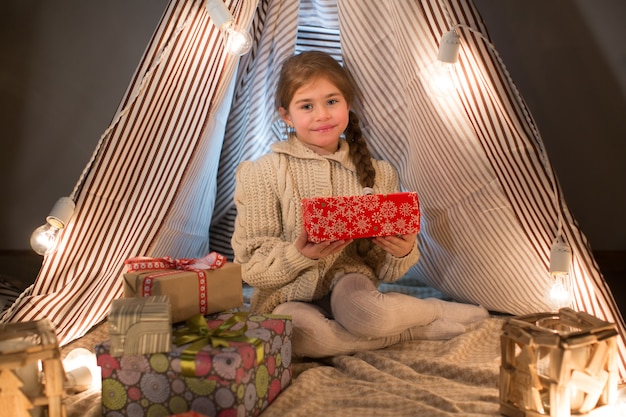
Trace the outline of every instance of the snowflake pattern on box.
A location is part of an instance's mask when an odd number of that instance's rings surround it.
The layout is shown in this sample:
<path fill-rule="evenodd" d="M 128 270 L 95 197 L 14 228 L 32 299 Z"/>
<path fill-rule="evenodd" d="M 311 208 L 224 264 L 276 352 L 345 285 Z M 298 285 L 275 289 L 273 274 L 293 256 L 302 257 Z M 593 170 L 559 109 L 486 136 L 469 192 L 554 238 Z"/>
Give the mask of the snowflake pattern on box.
<path fill-rule="evenodd" d="M 336 240 L 406 234 L 420 232 L 420 212 L 418 196 L 416 192 L 400 192 L 396 193 L 353 196 L 315 197 L 302 199 L 303 215 L 304 226 L 311 242 L 319 242 L 327 240 L 336 241 Z"/>

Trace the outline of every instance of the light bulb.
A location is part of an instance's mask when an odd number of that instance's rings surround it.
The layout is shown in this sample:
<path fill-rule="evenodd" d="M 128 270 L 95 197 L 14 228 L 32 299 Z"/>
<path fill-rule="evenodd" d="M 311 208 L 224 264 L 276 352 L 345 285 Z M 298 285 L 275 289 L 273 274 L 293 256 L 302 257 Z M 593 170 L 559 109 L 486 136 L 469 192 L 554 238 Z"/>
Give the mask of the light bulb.
<path fill-rule="evenodd" d="M 220 27 L 226 41 L 226 50 L 231 54 L 239 56 L 244 55 L 249 52 L 252 45 L 252 39 L 248 32 L 241 29 L 233 23 L 235 21 L 230 21 Z"/>
<path fill-rule="evenodd" d="M 67 378 L 65 388 L 76 392 L 84 391 L 90 388 L 101 388 L 101 372 L 97 363 L 97 359 L 94 353 L 84 348 L 76 348 L 69 352 L 65 359 L 62 362 Z"/>
<path fill-rule="evenodd" d="M 423 76 L 428 90 L 437 97 L 447 97 L 452 95 L 456 90 L 457 85 L 455 68 L 453 64 L 436 61 L 431 64 L 423 70 L 422 76 Z"/>
<path fill-rule="evenodd" d="M 58 241 L 60 233 L 72 216 L 75 205 L 72 199 L 68 197 L 61 197 L 55 204 L 49 215 L 47 216 L 45 224 L 39 227 L 31 234 L 30 243 L 33 250 L 40 255 L 45 256 L 49 255 L 55 251 Z"/>
<path fill-rule="evenodd" d="M 550 288 L 550 292 L 549 294 L 551 302 L 556 309 L 569 306 L 572 299 L 572 295 L 571 280 L 569 274 L 556 274 L 552 276 L 553 281 Z"/>
<path fill-rule="evenodd" d="M 46 256 L 54 252 L 55 251 L 58 240 L 60 229 L 47 222 L 45 224 L 35 229 L 30 238 L 30 244 L 33 250 L 39 255 Z"/>
<path fill-rule="evenodd" d="M 551 248 L 550 259 L 550 270 L 552 281 L 549 292 L 549 302 L 557 310 L 561 308 L 570 306 L 573 299 L 573 292 L 572 281 L 570 273 L 570 268 L 572 257 L 570 246 L 558 239 Z"/>
<path fill-rule="evenodd" d="M 222 0 L 207 0 L 206 5 L 207 10 L 216 27 L 218 27 L 225 39 L 225 48 L 231 54 L 240 56 L 246 54 L 250 49 L 252 45 L 252 39 L 248 32 L 235 24 L 234 18 L 224 4 Z"/>
<path fill-rule="evenodd" d="M 458 61 L 460 46 L 460 37 L 452 30 L 443 34 L 438 51 L 437 60 L 424 68 L 421 72 L 421 76 L 426 84 L 427 89 L 431 91 L 434 95 L 441 97 L 449 96 L 453 94 L 457 87 L 456 64 Z"/>

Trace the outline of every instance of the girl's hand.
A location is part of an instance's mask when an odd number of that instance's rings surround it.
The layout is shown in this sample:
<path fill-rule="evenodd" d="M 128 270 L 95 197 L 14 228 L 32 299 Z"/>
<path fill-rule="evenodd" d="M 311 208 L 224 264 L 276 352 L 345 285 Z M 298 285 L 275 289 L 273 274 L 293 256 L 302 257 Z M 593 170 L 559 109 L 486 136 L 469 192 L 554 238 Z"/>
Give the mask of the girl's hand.
<path fill-rule="evenodd" d="M 373 243 L 380 247 L 393 256 L 397 258 L 401 258 L 408 255 L 411 251 L 415 243 L 417 237 L 417 233 L 410 234 L 394 236 L 378 237 L 372 239 Z"/>
<path fill-rule="evenodd" d="M 308 258 L 317 260 L 341 251 L 349 244 L 352 242 L 352 239 L 348 240 L 330 241 L 325 241 L 318 243 L 309 242 L 307 232 L 303 229 L 300 235 L 294 243 L 295 246 L 302 255 Z"/>

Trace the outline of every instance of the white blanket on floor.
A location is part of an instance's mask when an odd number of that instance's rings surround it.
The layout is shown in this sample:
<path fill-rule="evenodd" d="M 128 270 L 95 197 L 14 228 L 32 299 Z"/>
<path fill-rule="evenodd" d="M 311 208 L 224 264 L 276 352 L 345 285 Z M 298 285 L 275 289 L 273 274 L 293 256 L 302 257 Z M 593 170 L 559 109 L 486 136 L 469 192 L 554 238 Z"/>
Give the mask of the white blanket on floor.
<path fill-rule="evenodd" d="M 277 398 L 264 413 L 262 417 L 285 416 L 356 416 L 473 416 L 499 416 L 499 394 L 498 387 L 500 356 L 500 331 L 503 319 L 491 318 L 475 326 L 466 333 L 447 341 L 412 341 L 375 351 L 364 352 L 349 356 L 340 356 L 321 363 L 294 363 L 294 377 L 292 385 Z"/>
<path fill-rule="evenodd" d="M 323 416 L 361 417 L 368 416 L 499 416 L 499 394 L 498 387 L 500 356 L 500 332 L 503 322 L 503 318 L 492 318 L 475 325 L 464 334 L 447 341 L 415 341 L 403 343 L 384 349 L 331 358 L 323 361 L 294 361 L 293 366 L 293 377 L 291 385 L 262 413 L 262 417 L 304 416 L 308 417 Z M 67 397 L 67 417 L 101 417 L 100 390 L 91 390 Z M 92 334 L 87 334 L 81 344 L 99 343 L 106 334 L 97 330 Z"/>

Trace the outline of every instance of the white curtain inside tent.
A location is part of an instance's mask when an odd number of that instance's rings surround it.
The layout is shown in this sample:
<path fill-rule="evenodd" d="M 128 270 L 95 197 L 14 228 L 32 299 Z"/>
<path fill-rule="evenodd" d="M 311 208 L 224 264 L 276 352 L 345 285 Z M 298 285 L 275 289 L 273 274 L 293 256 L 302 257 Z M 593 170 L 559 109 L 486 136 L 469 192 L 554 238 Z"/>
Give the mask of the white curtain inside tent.
<path fill-rule="evenodd" d="M 78 338 L 106 318 L 111 300 L 122 296 L 123 260 L 135 256 L 199 257 L 212 250 L 231 256 L 230 235 L 235 214 L 233 203 L 234 171 L 239 161 L 259 157 L 284 133 L 273 108 L 273 90 L 282 59 L 306 48 L 326 50 L 341 60 L 354 76 L 360 88 L 358 109 L 373 154 L 396 165 L 405 189 L 418 191 L 422 210 L 421 259 L 409 275 L 458 300 L 482 305 L 494 311 L 516 315 L 549 310 L 549 253 L 555 238 L 559 233 L 572 249 L 573 307 L 617 324 L 620 379 L 626 377 L 626 327 L 609 289 L 597 267 L 587 241 L 567 207 L 532 117 L 489 41 L 487 30 L 472 0 L 424 0 L 412 2 L 377 0 L 230 0 L 224 1 L 240 26 L 249 27 L 254 39 L 252 52 L 240 58 L 225 53 L 221 36 L 200 0 L 171 0 L 140 62 L 119 107 L 72 194 L 77 209 L 62 236 L 59 249 L 45 259 L 36 281 L 1 318 L 4 322 L 48 318 L 55 324 L 62 346 Z M 454 95 L 443 98 L 431 95 L 422 75 L 436 55 L 441 35 L 456 25 L 462 42 L 457 72 L 459 85 Z"/>

